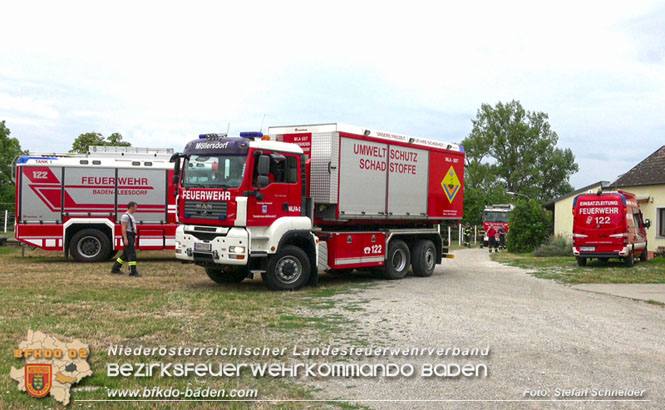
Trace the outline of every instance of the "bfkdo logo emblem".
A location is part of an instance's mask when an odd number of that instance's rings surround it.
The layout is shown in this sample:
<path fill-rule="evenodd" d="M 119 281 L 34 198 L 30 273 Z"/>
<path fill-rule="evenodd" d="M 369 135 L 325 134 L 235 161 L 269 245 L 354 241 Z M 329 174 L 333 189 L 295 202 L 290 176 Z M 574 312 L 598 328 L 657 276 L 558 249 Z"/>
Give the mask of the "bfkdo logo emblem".
<path fill-rule="evenodd" d="M 459 179 L 456 174 L 453 166 L 451 166 L 441 182 L 441 185 L 450 203 L 452 202 L 459 191 L 461 186 Z"/>
<path fill-rule="evenodd" d="M 52 385 L 52 364 L 25 364 L 25 387 L 28 393 L 33 397 L 40 398 L 45 396 L 50 392 Z"/>

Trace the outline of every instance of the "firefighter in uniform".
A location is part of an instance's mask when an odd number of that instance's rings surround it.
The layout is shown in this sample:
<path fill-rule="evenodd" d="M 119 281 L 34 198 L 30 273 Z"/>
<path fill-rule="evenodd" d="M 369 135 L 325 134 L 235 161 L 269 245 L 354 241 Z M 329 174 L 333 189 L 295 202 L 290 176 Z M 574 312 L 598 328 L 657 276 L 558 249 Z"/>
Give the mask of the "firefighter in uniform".
<path fill-rule="evenodd" d="M 478 239 L 480 243 L 480 248 L 482 249 L 485 245 L 484 240 L 485 242 L 485 237 L 486 233 L 484 228 L 485 227 L 481 226 L 478 231 Z"/>
<path fill-rule="evenodd" d="M 504 250 L 506 249 L 505 244 L 505 240 L 506 232 L 503 227 L 500 227 L 498 231 L 499 241 L 499 249 Z"/>
<path fill-rule="evenodd" d="M 472 230 L 469 222 L 467 222 L 464 228 L 464 246 L 467 247 L 471 247 L 470 240 L 471 240 Z"/>
<path fill-rule="evenodd" d="M 126 260 L 130 268 L 130 276 L 137 277 L 141 276 L 137 270 L 136 252 L 135 248 L 136 230 L 136 223 L 133 215 L 137 209 L 137 203 L 132 201 L 128 203 L 128 211 L 122 215 L 121 219 L 122 233 L 124 248 L 122 255 L 116 260 L 112 268 L 111 273 L 116 274 L 120 274 L 122 273 L 120 269 Z"/>

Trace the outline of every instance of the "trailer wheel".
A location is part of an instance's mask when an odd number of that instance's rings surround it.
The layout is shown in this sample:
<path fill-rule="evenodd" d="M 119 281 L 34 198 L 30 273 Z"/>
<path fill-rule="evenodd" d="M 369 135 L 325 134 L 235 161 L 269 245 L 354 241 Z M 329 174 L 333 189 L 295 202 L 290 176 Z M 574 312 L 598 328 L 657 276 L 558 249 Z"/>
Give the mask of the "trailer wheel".
<path fill-rule="evenodd" d="M 272 290 L 296 290 L 304 286 L 308 281 L 310 274 L 310 265 L 309 260 L 305 252 L 296 246 L 288 245 L 270 257 L 266 271 L 262 273 L 262 277 L 266 285 Z"/>
<path fill-rule="evenodd" d="M 587 258 L 581 257 L 577 256 L 579 257 L 576 257 L 578 266 L 585 267 L 587 263 Z"/>
<path fill-rule="evenodd" d="M 206 273 L 210 279 L 217 283 L 221 284 L 228 283 L 238 283 L 244 280 L 247 276 L 248 271 L 247 271 L 246 267 L 235 267 L 227 266 L 223 268 L 216 268 L 206 267 L 205 269 Z"/>
<path fill-rule="evenodd" d="M 414 275 L 421 277 L 428 277 L 433 274 L 436 264 L 436 253 L 434 245 L 431 240 L 420 240 L 415 243 L 412 254 L 412 263 Z"/>
<path fill-rule="evenodd" d="M 70 242 L 70 254 L 77 260 L 81 262 L 96 262 L 104 260 L 108 257 L 111 245 L 107 236 L 98 230 L 94 229 L 85 229 L 76 233 L 72 238 Z"/>
<path fill-rule="evenodd" d="M 117 250 L 112 249 L 112 247 L 109 247 L 110 249 L 107 255 L 106 260 L 112 260 L 116 259 L 116 256 L 118 252 Z"/>
<path fill-rule="evenodd" d="M 410 252 L 406 243 L 401 240 L 392 240 L 388 248 L 388 252 L 384 274 L 384 277 L 391 280 L 400 279 L 404 278 L 407 275 L 410 263 Z"/>

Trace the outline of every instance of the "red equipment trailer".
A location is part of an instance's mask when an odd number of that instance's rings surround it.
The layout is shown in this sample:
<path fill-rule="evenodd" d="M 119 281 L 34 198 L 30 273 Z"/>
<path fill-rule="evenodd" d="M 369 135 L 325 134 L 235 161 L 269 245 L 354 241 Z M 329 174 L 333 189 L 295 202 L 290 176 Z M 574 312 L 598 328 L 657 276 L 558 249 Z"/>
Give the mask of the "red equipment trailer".
<path fill-rule="evenodd" d="M 22 156 L 17 159 L 14 178 L 16 185 L 16 213 L 15 238 L 25 244 L 49 251 L 64 251 L 66 257 L 70 254 L 78 261 L 92 262 L 110 259 L 119 250 L 123 248 L 120 221 L 120 216 L 126 211 L 129 200 L 140 204 L 135 216 L 137 223 L 137 248 L 141 250 L 154 250 L 173 249 L 175 242 L 176 219 L 173 180 L 173 165 L 168 161 L 174 149 L 154 149 L 130 147 L 100 147 L 92 146 L 88 154 L 54 154 Z"/>

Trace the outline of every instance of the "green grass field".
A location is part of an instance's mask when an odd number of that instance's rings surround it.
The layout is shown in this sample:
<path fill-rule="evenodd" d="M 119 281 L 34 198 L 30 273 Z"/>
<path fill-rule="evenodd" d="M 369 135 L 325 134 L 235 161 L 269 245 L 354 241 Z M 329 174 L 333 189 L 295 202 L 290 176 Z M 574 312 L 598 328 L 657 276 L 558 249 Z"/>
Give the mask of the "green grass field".
<path fill-rule="evenodd" d="M 617 260 L 610 260 L 604 264 L 597 260 L 589 261 L 586 267 L 578 267 L 575 257 L 535 257 L 529 254 L 517 254 L 503 252 L 491 254 L 491 258 L 495 261 L 526 269 L 536 277 L 555 280 L 564 283 L 576 284 L 587 283 L 665 283 L 665 258 L 655 258 L 647 262 L 640 262 L 636 261 L 634 266 L 630 268 Z"/>
<path fill-rule="evenodd" d="M 219 285 L 209 280 L 202 268 L 175 262 L 170 252 L 139 252 L 139 271 L 145 276 L 140 278 L 109 274 L 111 263 L 85 264 L 66 261 L 60 254 L 41 251 L 28 251 L 23 259 L 18 248 L 0 248 L 0 352 L 0 407 L 61 406 L 50 397 L 37 400 L 18 390 L 16 382 L 9 377 L 11 365 L 20 369 L 24 364 L 23 359 L 14 359 L 12 353 L 29 330 L 42 331 L 66 343 L 75 338 L 89 345 L 92 356 L 88 359 L 94 374 L 82 380 L 76 387 L 89 387 L 97 390 L 73 392 L 71 406 L 78 406 L 76 399 L 107 399 L 107 388 L 122 388 L 208 386 L 216 388 L 257 388 L 260 399 L 308 399 L 313 397 L 311 391 L 290 378 L 254 378 L 250 376 L 238 378 L 144 378 L 106 377 L 107 361 L 133 362 L 131 358 L 107 358 L 109 345 L 180 346 L 199 347 L 220 345 L 290 347 L 296 344 L 317 347 L 332 343 L 363 343 L 362 336 L 354 331 L 354 324 L 345 322 L 341 315 L 330 313 L 336 302 L 331 296 L 353 292 L 377 282 L 368 275 L 356 274 L 345 277 L 322 275 L 319 288 L 306 288 L 298 292 L 271 292 L 266 289 L 259 278 L 232 285 Z M 312 403 L 232 403 L 237 408 L 308 407 Z M 220 403 L 178 403 L 179 407 L 213 408 Z M 103 403 L 116 408 L 146 407 L 147 403 Z M 269 360 L 253 358 L 218 358 L 213 361 L 241 362 Z M 172 407 L 174 403 L 149 403 L 150 407 Z M 349 407 L 343 403 L 333 403 L 330 408 Z"/>

